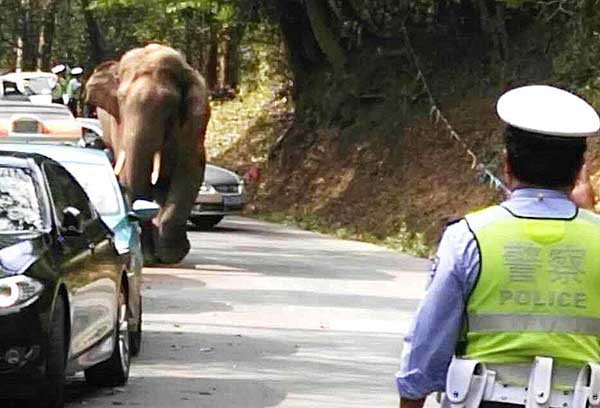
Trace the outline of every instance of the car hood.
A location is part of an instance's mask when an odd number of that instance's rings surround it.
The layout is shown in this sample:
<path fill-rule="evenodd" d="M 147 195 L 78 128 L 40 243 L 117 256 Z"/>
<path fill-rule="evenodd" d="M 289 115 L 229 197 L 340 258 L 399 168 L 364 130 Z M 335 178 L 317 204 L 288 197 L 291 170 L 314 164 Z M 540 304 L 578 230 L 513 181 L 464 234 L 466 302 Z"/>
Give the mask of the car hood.
<path fill-rule="evenodd" d="M 45 251 L 46 247 L 42 232 L 37 234 L 17 235 L 0 235 L 0 277 L 15 275 L 25 272 Z"/>
<path fill-rule="evenodd" d="M 239 184 L 241 178 L 236 174 L 228 170 L 212 165 L 207 165 L 205 171 L 205 178 L 204 183 L 211 185 L 222 185 Z"/>

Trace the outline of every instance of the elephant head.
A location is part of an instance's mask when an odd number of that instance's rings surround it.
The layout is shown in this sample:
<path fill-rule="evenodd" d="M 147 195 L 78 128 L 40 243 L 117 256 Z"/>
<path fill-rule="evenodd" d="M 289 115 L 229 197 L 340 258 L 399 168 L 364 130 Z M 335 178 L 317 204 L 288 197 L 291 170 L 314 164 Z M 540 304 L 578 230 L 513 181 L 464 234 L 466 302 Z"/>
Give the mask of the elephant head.
<path fill-rule="evenodd" d="M 106 134 L 105 141 L 112 149 L 116 159 L 115 170 L 122 184 L 129 190 L 132 199 L 144 197 L 154 199 L 161 206 L 161 210 L 153 222 L 155 229 L 155 254 L 159 260 L 169 263 L 179 261 L 190 250 L 185 226 L 203 177 L 205 161 L 204 137 L 210 114 L 207 91 L 203 77 L 188 64 L 180 53 L 169 47 L 152 44 L 143 48 L 136 48 L 126 53 L 119 62 L 111 61 L 98 66 L 86 85 L 87 100 L 98 107 L 99 116 Z"/>

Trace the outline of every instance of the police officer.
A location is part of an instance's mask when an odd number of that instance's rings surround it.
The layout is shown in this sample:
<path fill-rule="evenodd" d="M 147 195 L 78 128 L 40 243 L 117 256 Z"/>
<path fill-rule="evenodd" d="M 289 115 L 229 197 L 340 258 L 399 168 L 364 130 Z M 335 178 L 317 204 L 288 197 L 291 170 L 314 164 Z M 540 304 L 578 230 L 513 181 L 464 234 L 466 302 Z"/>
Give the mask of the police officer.
<path fill-rule="evenodd" d="M 60 64 L 55 66 L 50 71 L 56 75 L 57 75 L 57 82 L 55 86 L 52 91 L 52 103 L 64 104 L 63 98 L 63 94 L 64 94 L 66 90 L 67 82 L 65 77 L 67 68 L 64 64 Z"/>
<path fill-rule="evenodd" d="M 505 176 L 511 192 L 510 198 L 499 205 L 469 214 L 446 228 L 439 246 L 431 282 L 404 343 L 401 368 L 396 377 L 402 408 L 421 408 L 428 393 L 445 390 L 448 368 L 453 356 L 479 361 L 494 369 L 505 384 L 523 384 L 522 376 L 514 367 L 525 369 L 525 386 L 531 364 L 537 356 L 553 357 L 555 370 L 581 367 L 588 362 L 600 362 L 600 217 L 580 207 L 569 197 L 582 171 L 587 136 L 594 135 L 600 127 L 600 120 L 595 110 L 579 97 L 560 89 L 547 86 L 527 86 L 509 91 L 500 98 L 497 104 L 498 115 L 506 124 L 504 139 L 506 149 Z M 566 385 L 576 383 L 567 373 Z"/>
<path fill-rule="evenodd" d="M 83 73 L 83 68 L 79 67 L 76 67 L 71 70 L 71 78 L 68 82 L 66 87 L 67 103 L 69 107 L 74 116 L 79 116 L 81 96 L 81 91 L 82 85 L 80 79 Z"/>

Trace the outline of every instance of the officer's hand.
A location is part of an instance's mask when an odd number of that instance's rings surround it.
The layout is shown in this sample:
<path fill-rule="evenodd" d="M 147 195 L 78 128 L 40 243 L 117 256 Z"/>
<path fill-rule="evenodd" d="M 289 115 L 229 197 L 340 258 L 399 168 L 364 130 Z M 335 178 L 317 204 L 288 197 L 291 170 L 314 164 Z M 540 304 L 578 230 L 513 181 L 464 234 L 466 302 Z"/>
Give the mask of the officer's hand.
<path fill-rule="evenodd" d="M 574 202 L 581 208 L 590 210 L 594 210 L 596 202 L 594 193 L 590 178 L 587 169 L 586 165 L 584 164 L 580 172 L 575 186 L 571 192 L 570 199 Z"/>

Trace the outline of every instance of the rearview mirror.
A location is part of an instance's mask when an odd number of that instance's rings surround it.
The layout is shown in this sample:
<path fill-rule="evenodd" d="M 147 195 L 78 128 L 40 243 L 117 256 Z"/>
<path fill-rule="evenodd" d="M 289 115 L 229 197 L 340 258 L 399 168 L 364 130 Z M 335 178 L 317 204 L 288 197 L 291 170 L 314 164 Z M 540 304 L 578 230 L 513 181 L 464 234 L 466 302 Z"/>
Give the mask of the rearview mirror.
<path fill-rule="evenodd" d="M 159 213 L 160 207 L 155 203 L 150 201 L 144 200 L 137 200 L 133 204 L 132 209 L 134 211 L 130 212 L 129 216 L 142 221 L 147 221 L 153 218 Z"/>
<path fill-rule="evenodd" d="M 66 207 L 62 213 L 63 219 L 62 224 L 62 228 L 65 235 L 70 236 L 77 236 L 83 234 L 82 223 L 82 217 L 81 213 L 77 208 L 71 207 Z"/>

